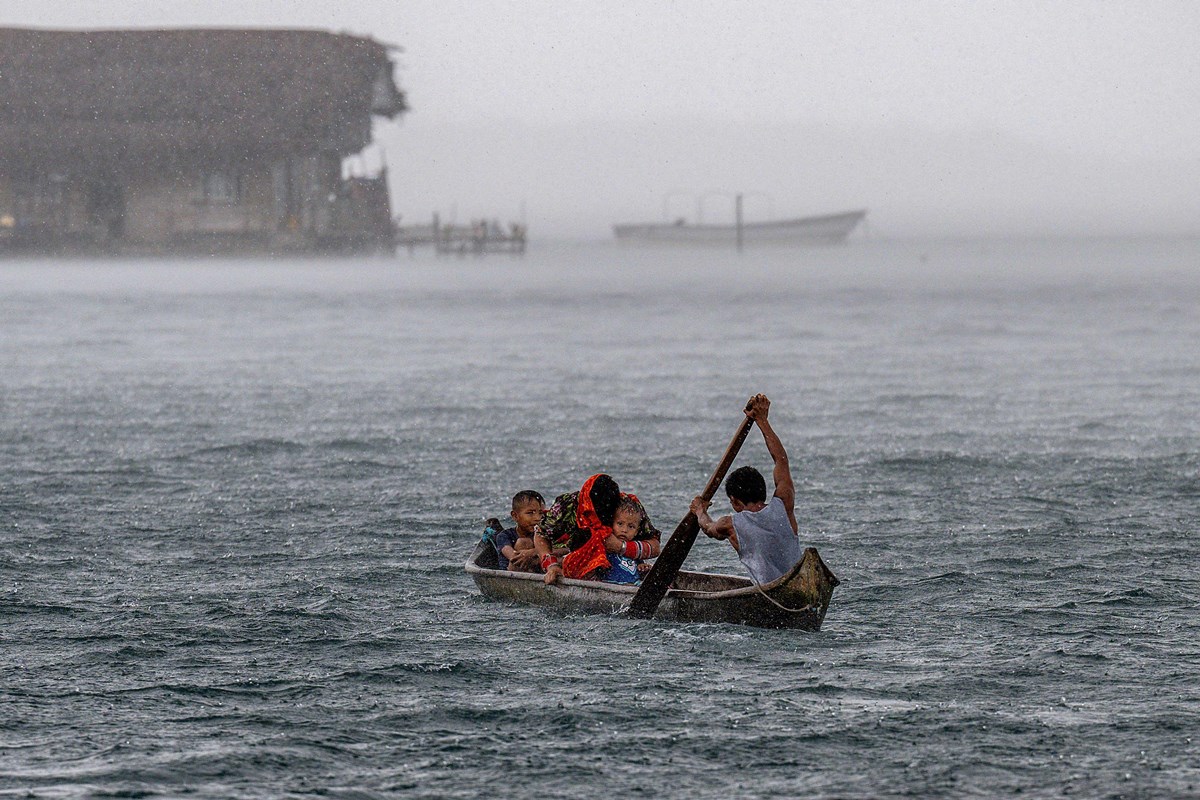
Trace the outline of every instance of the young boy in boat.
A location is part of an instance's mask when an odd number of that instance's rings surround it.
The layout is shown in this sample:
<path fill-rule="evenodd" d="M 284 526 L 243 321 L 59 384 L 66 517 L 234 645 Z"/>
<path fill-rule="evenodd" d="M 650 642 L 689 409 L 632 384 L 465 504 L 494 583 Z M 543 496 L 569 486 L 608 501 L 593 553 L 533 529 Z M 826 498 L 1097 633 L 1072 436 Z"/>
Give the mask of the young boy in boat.
<path fill-rule="evenodd" d="M 499 569 L 517 572 L 538 572 L 539 559 L 534 542 L 534 536 L 540 525 L 545 514 L 545 503 L 541 494 L 532 490 L 524 490 L 513 496 L 510 514 L 516 525 L 498 533 L 495 543 L 498 555 Z"/>
<path fill-rule="evenodd" d="M 768 421 L 770 402 L 766 396 L 760 394 L 753 397 L 745 413 L 757 424 L 773 462 L 774 493 L 768 501 L 765 480 L 759 471 L 749 466 L 739 467 L 727 477 L 725 489 L 734 513 L 714 520 L 708 514 L 710 503 L 697 496 L 691 503 L 691 509 L 698 519 L 701 530 L 711 538 L 729 541 L 753 580 L 759 584 L 767 584 L 786 574 L 799 562 L 802 553 L 798 537 L 798 527 L 794 512 L 795 490 L 785 449 Z"/>
<path fill-rule="evenodd" d="M 629 497 L 623 497 L 613 514 L 612 535 L 617 541 L 619 548 L 615 551 L 606 546 L 608 566 L 597 569 L 589 578 L 614 583 L 633 584 L 638 582 L 643 564 L 643 555 L 653 547 L 636 539 L 645 515 L 644 510 L 637 501 Z"/>
<path fill-rule="evenodd" d="M 579 491 L 561 494 L 549 508 L 540 532 L 534 538 L 546 584 L 555 583 L 562 577 L 581 578 L 592 575 L 597 569 L 609 569 L 608 553 L 619 553 L 627 557 L 644 559 L 656 557 L 660 551 L 660 533 L 653 525 L 636 496 L 622 493 L 614 478 L 605 474 L 591 476 Z M 624 541 L 614 534 L 613 523 L 618 507 L 624 499 L 630 500 L 641 514 L 633 540 Z"/>

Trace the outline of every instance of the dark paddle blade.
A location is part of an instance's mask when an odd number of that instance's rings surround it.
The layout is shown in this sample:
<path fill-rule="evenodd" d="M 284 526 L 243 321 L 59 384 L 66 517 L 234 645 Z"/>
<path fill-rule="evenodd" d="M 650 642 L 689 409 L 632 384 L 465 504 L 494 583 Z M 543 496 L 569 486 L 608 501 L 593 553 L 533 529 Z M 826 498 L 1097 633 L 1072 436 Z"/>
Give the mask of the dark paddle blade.
<path fill-rule="evenodd" d="M 648 617 L 652 616 L 679 571 L 697 536 L 699 527 L 695 514 L 689 511 L 672 534 L 650 570 L 645 576 L 629 607 L 629 614 L 638 617 Z M 707 501 L 715 494 L 751 429 L 753 421 L 747 416 L 743 421 L 709 480 L 701 496 Z"/>

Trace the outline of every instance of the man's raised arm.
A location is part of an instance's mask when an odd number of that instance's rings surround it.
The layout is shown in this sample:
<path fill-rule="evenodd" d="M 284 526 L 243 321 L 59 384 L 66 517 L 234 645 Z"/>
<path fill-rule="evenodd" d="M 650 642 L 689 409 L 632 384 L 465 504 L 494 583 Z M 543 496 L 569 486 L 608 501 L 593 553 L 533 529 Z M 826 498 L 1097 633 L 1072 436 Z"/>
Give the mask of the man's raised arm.
<path fill-rule="evenodd" d="M 770 401 L 766 396 L 759 394 L 752 399 L 747 413 L 756 423 L 763 435 L 765 444 L 774 463 L 773 478 L 775 485 L 774 496 L 779 497 L 784 505 L 793 531 L 798 533 L 798 526 L 794 514 L 795 490 L 787 454 L 778 436 L 773 430 L 768 420 Z"/>

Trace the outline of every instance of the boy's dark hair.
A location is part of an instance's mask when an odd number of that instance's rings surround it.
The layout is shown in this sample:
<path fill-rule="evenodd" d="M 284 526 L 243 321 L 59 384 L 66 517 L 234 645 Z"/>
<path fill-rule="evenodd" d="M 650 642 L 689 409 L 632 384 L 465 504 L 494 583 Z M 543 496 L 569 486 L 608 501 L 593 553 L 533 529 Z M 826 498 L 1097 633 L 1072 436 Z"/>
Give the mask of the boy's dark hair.
<path fill-rule="evenodd" d="M 515 510 L 519 507 L 527 503 L 534 502 L 544 505 L 545 503 L 543 496 L 539 492 L 531 490 L 524 490 L 517 493 L 512 499 L 512 509 Z"/>
<path fill-rule="evenodd" d="M 635 514 L 641 519 L 644 515 L 644 511 L 637 502 L 627 497 L 622 497 L 613 513 L 614 519 L 617 513 L 624 512 Z"/>
<path fill-rule="evenodd" d="M 731 499 L 736 499 L 745 504 L 766 502 L 766 484 L 763 476 L 756 468 L 749 466 L 742 466 L 730 473 L 725 482 L 725 489 L 727 496 Z"/>
<path fill-rule="evenodd" d="M 613 478 L 605 474 L 599 474 L 593 482 L 591 487 L 590 496 L 597 515 L 602 523 L 606 525 L 611 525 L 615 511 L 621 499 L 619 486 Z"/>

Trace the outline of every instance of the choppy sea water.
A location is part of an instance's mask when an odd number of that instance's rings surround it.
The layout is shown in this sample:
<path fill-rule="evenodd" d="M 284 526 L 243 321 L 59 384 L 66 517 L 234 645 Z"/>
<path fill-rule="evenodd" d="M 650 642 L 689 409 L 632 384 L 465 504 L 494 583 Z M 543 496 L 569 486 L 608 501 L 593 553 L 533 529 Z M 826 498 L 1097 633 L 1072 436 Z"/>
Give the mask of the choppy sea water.
<path fill-rule="evenodd" d="M 0 795 L 43 797 L 540 797 L 588 794 L 685 798 L 899 796 L 1200 796 L 1200 580 L 1196 554 L 1200 483 L 1200 242 L 865 243 L 827 250 L 743 254 L 546 247 L 520 259 L 408 259 L 337 262 L 7 262 L 0 265 Z M 659 527 L 671 531 L 735 430 L 745 398 L 764 391 L 796 472 L 801 533 L 842 580 L 820 634 L 555 614 L 483 601 L 461 568 L 485 517 L 504 513 L 511 493 L 529 487 L 554 496 L 604 469 L 641 498 Z M 724 545 L 701 539 L 689 565 L 738 573 Z M 753 433 L 738 462 L 770 467 L 760 436 Z"/>

